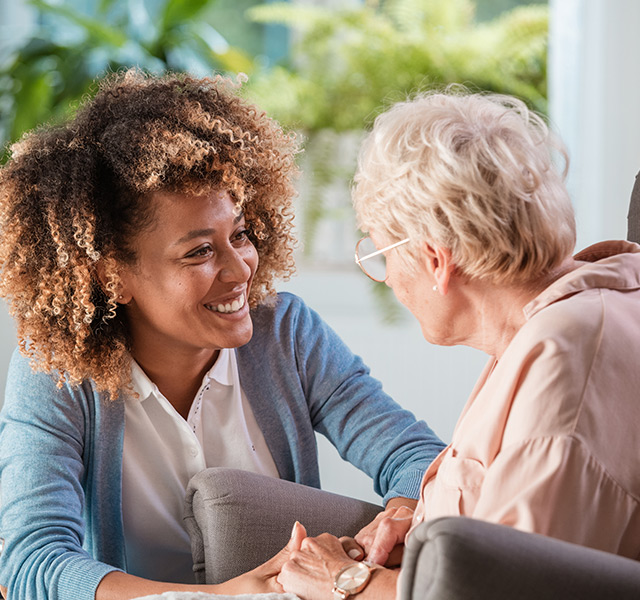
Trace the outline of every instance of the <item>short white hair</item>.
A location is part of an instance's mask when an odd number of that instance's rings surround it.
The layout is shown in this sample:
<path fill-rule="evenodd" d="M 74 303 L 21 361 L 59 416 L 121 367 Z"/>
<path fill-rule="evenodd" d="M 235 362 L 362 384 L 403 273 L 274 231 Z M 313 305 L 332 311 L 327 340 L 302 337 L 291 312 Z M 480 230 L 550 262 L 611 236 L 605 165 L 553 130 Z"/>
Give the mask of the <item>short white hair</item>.
<path fill-rule="evenodd" d="M 425 93 L 395 105 L 376 119 L 373 129 L 362 146 L 353 191 L 353 200 L 360 228 L 364 231 L 375 230 L 384 234 L 392 241 L 408 237 L 413 241 L 425 241 L 450 250 L 455 264 L 464 275 L 500 282 L 526 283 L 542 277 L 572 253 L 575 243 L 575 220 L 572 206 L 564 181 L 569 160 L 564 145 L 552 134 L 542 118 L 528 109 L 524 102 L 510 96 L 471 93 L 461 86 L 451 86 L 444 91 Z M 563 158 L 565 167 L 562 173 L 555 167 L 554 158 Z"/>

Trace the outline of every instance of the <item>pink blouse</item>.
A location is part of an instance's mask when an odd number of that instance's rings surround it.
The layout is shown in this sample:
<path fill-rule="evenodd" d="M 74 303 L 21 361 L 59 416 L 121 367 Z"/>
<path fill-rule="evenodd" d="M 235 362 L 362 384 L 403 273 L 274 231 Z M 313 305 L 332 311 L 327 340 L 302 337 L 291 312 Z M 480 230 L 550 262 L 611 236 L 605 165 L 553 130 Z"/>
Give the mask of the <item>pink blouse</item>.
<path fill-rule="evenodd" d="M 592 246 L 575 257 L 589 262 L 555 282 L 524 308 L 527 321 L 513 339 L 500 360 L 490 359 L 459 419 L 451 443 L 427 470 L 413 524 L 444 515 L 464 515 L 550 536 L 640 560 L 640 246 L 625 242 L 606 242 Z"/>

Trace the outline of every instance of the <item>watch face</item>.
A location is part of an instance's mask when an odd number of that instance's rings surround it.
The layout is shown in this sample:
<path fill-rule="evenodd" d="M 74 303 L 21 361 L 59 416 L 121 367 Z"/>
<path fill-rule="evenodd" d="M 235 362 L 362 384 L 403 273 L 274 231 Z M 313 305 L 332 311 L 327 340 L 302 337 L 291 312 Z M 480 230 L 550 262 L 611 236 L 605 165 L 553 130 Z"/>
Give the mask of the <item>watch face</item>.
<path fill-rule="evenodd" d="M 358 592 L 362 589 L 369 579 L 371 575 L 371 569 L 366 565 L 362 563 L 354 563 L 341 570 L 336 577 L 335 582 L 335 587 L 349 594 L 353 594 Z"/>

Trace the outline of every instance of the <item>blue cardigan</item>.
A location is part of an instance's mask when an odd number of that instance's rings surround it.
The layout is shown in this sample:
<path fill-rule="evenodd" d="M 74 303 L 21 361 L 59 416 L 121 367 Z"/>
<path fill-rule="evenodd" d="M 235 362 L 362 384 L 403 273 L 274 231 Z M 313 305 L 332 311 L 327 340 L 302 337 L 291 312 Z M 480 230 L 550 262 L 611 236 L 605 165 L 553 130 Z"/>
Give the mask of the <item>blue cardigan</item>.
<path fill-rule="evenodd" d="M 121 499 L 121 475 L 124 426 L 124 400 L 107 401 L 90 380 L 75 388 L 66 384 L 57 389 L 55 376 L 32 372 L 27 359 L 15 353 L 10 366 L 5 401 L 0 418 L 0 489 L 2 494 L 0 533 L 5 542 L 0 561 L 0 585 L 8 585 L 10 598 L 37 600 L 92 600 L 100 580 L 111 571 L 126 568 Z M 374 478 L 374 489 L 387 500 L 396 496 L 417 497 L 423 471 L 444 446 L 428 427 L 390 399 L 362 362 L 316 314 L 292 294 L 279 294 L 276 304 L 261 306 L 253 312 L 254 333 L 250 342 L 237 350 L 241 383 L 282 478 L 316 487 L 320 486 L 314 430 L 323 434 L 334 444 L 341 456 Z"/>

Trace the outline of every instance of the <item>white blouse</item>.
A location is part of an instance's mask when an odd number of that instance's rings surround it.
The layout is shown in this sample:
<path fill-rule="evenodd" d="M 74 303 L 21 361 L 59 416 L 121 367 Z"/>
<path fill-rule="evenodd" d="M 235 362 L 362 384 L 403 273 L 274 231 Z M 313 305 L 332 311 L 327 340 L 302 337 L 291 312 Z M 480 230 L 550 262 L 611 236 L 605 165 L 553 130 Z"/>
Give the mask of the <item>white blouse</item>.
<path fill-rule="evenodd" d="M 202 384 L 193 401 L 187 420 L 178 413 L 136 362 L 132 360 L 132 381 L 139 398 L 128 398 L 125 404 L 125 427 L 122 487 L 123 519 L 128 573 L 153 580 L 188 583 L 194 583 L 189 537 L 183 523 L 183 506 L 187 484 L 191 477 L 207 467 L 230 467 L 278 477 L 277 468 L 245 395 L 240 385 L 235 350 L 222 348 L 215 364 L 204 377 Z"/>

